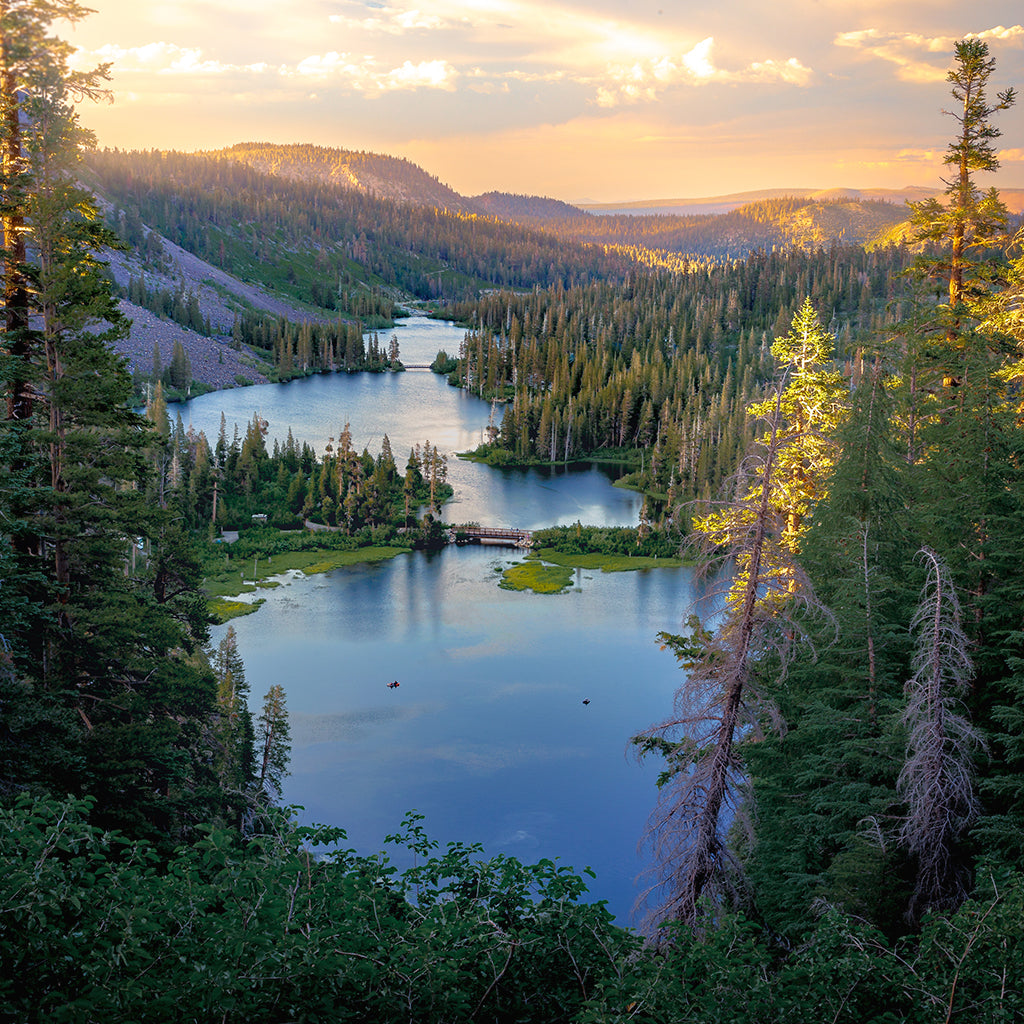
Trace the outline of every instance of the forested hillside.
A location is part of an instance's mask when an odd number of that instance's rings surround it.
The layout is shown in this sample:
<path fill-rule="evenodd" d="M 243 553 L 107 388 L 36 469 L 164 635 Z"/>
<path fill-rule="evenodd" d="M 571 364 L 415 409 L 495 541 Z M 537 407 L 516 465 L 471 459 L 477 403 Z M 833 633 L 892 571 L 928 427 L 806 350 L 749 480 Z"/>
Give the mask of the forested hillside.
<path fill-rule="evenodd" d="M 757 249 L 730 261 L 687 255 L 669 270 L 628 243 L 613 252 L 479 217 L 399 204 L 318 180 L 292 180 L 221 157 L 106 152 L 89 157 L 107 215 L 85 187 L 77 101 L 104 97 L 105 69 L 72 73 L 50 22 L 83 13 L 72 0 L 17 0 L 0 6 L 3 268 L 0 457 L 0 1020 L 15 1022 L 313 1021 L 604 1022 L 999 1022 L 1024 1018 L 1024 587 L 1024 449 L 1020 304 L 1024 275 L 1008 208 L 978 180 L 999 166 L 993 144 L 1014 91 L 994 92 L 988 44 L 973 36 L 957 43 L 949 79 L 956 113 L 946 194 L 911 206 L 913 248 L 840 245 Z M 499 463 L 569 460 L 607 451 L 639 463 L 630 481 L 649 495 L 635 542 L 685 526 L 691 556 L 703 558 L 722 588 L 679 633 L 657 638 L 680 661 L 680 687 L 665 716 L 632 741 L 661 767 L 647 838 L 653 862 L 644 935 L 615 925 L 571 867 L 485 856 L 471 836 L 440 851 L 412 812 L 386 843 L 408 867 L 349 851 L 341 828 L 300 828 L 276 805 L 290 745 L 285 691 L 272 686 L 257 716 L 233 632 L 210 648 L 211 531 L 269 506 L 281 519 L 241 531 L 239 553 L 445 543 L 436 517 L 448 493 L 443 455 L 424 438 L 401 471 L 389 443 L 373 458 L 344 427 L 324 454 L 289 439 L 268 452 L 259 415 L 240 436 L 209 439 L 169 421 L 158 381 L 144 417 L 131 410 L 131 375 L 111 348 L 127 329 L 99 254 L 118 242 L 110 225 L 161 255 L 146 226 L 231 272 L 267 284 L 325 314 L 302 325 L 240 313 L 233 330 L 285 367 L 394 370 L 398 355 L 355 328 L 358 302 L 381 314 L 399 293 L 444 299 L 468 327 L 462 351 L 437 357 L 452 383 L 504 404 L 502 425 L 478 456 Z M 770 225 L 805 208 L 781 201 L 746 220 Z M 326 535 L 296 528 L 313 514 Z"/>
<path fill-rule="evenodd" d="M 759 199 L 719 213 L 709 214 L 593 214 L 553 199 L 494 192 L 464 198 L 415 165 L 389 156 L 313 146 L 242 143 L 221 150 L 198 154 L 129 154 L 108 152 L 90 159 L 100 175 L 100 186 L 121 206 L 140 213 L 143 208 L 120 183 L 128 164 L 131 176 L 153 181 L 152 163 L 156 161 L 163 190 L 193 192 L 230 188 L 229 179 L 212 180 L 214 165 L 235 164 L 258 172 L 258 185 L 243 186 L 268 197 L 282 188 L 278 202 L 318 206 L 341 202 L 349 207 L 342 224 L 347 232 L 365 230 L 375 199 L 409 209 L 409 232 L 395 235 L 393 227 L 378 239 L 386 245 L 397 244 L 428 258 L 447 260 L 450 249 L 438 253 L 422 235 L 422 212 L 429 211 L 458 234 L 458 224 L 468 217 L 474 226 L 460 244 L 475 246 L 469 235 L 483 233 L 493 247 L 496 225 L 480 226 L 478 217 L 558 237 L 563 244 L 632 247 L 689 255 L 741 258 L 754 249 L 798 246 L 808 248 L 838 244 L 868 244 L 907 218 L 906 203 L 838 194 L 798 195 Z M 555 283 L 547 267 L 543 279 L 535 275 L 540 263 L 520 259 L 506 260 L 505 273 L 517 265 L 522 273 L 518 281 L 494 277 L 476 266 L 469 271 L 485 283 L 521 286 Z M 167 236 L 203 256 L 185 234 Z M 508 240 L 518 246 L 528 244 L 520 231 L 513 229 Z M 422 288 L 410 285 L 412 279 L 391 282 L 423 296 Z M 378 217 L 384 224 L 395 217 L 385 206 Z M 557 278 L 566 282 L 564 261 L 557 262 Z M 285 190 L 284 183 L 305 185 L 306 191 Z M 436 288 L 432 295 L 450 295 L 452 291 Z M 307 241 L 319 241 L 321 236 L 313 233 Z"/>
<path fill-rule="evenodd" d="M 338 185 L 364 192 L 374 197 L 417 205 L 430 206 L 456 213 L 481 213 L 472 200 L 467 200 L 410 161 L 381 154 L 358 152 L 308 145 L 280 145 L 252 142 L 235 144 L 222 150 L 208 151 L 205 155 L 237 161 L 262 172 L 292 180 Z"/>
<path fill-rule="evenodd" d="M 298 180 L 258 170 L 228 156 L 104 151 L 89 156 L 97 188 L 114 207 L 117 220 L 140 220 L 176 244 L 245 280 L 254 280 L 322 309 L 355 315 L 352 307 L 368 289 L 392 288 L 422 299 L 447 299 L 470 296 L 482 287 L 525 287 L 573 284 L 584 280 L 622 277 L 629 262 L 594 246 L 566 245 L 550 236 L 487 219 L 381 198 L 321 180 Z"/>
<path fill-rule="evenodd" d="M 484 212 L 506 220 L 519 221 L 531 220 L 535 223 L 584 216 L 584 211 L 570 204 L 554 199 L 497 192 L 490 192 L 472 198 L 473 203 Z"/>
<path fill-rule="evenodd" d="M 489 207 L 508 220 L 549 231 L 566 240 L 606 245 L 643 247 L 652 250 L 724 258 L 742 258 L 754 249 L 797 246 L 810 249 L 837 244 L 869 245 L 889 229 L 907 220 L 906 206 L 882 201 L 784 197 L 756 201 L 726 212 L 699 214 L 598 214 L 556 208 L 549 204 L 490 201 Z"/>
<path fill-rule="evenodd" d="M 900 318 L 906 298 L 901 277 L 912 259 L 903 247 L 867 253 L 861 248 L 846 247 L 823 251 L 756 252 L 743 261 L 708 264 L 694 262 L 686 272 L 636 271 L 625 285 L 597 284 L 528 294 L 496 293 L 451 308 L 456 317 L 474 325 L 450 376 L 451 382 L 505 402 L 500 437 L 476 454 L 495 464 L 568 461 L 611 450 L 647 452 L 632 481 L 649 495 L 649 516 L 656 521 L 677 518 L 689 499 L 712 497 L 735 469 L 754 436 L 755 424 L 747 409 L 774 374 L 771 340 L 785 333 L 792 315 L 807 296 L 827 314 L 836 339 L 835 357 L 855 372 L 879 333 Z"/>

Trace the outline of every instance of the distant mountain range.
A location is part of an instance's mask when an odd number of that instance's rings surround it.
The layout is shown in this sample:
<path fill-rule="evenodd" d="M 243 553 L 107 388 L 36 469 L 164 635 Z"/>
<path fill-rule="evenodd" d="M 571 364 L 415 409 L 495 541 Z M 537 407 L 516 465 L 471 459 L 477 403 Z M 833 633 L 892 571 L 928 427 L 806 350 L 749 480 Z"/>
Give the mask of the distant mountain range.
<path fill-rule="evenodd" d="M 821 202 L 850 201 L 882 201 L 902 206 L 908 201 L 915 201 L 939 194 L 940 190 L 921 186 L 910 186 L 899 190 L 839 188 L 819 189 L 797 187 L 754 190 L 711 197 L 646 200 L 623 203 L 581 204 L 582 209 L 601 215 L 627 214 L 632 215 L 684 215 L 723 214 L 759 201 L 789 197 L 810 199 Z"/>
<path fill-rule="evenodd" d="M 411 161 L 382 154 L 311 145 L 246 142 L 218 150 L 207 151 L 207 155 L 240 161 L 260 171 L 293 180 L 324 182 L 354 188 L 377 198 L 498 217 L 504 219 L 561 220 L 587 213 L 599 215 L 680 216 L 723 214 L 760 201 L 788 197 L 821 201 L 886 202 L 902 207 L 907 202 L 941 194 L 939 189 L 913 185 L 902 189 L 809 188 L 805 187 L 763 189 L 711 197 L 656 199 L 618 203 L 570 203 L 551 198 L 494 191 L 475 196 L 463 196 Z M 1003 195 L 1016 213 L 1024 209 L 1024 190 L 1011 190 Z"/>
<path fill-rule="evenodd" d="M 551 198 L 494 191 L 475 196 L 463 196 L 411 161 L 380 154 L 303 144 L 289 145 L 249 142 L 204 154 L 210 156 L 240 162 L 262 173 L 298 182 L 338 185 L 381 200 L 434 208 L 458 215 L 494 218 L 580 242 L 663 250 L 678 254 L 733 258 L 760 247 L 829 245 L 837 242 L 874 247 L 906 238 L 906 203 L 941 194 L 940 189 L 914 185 L 899 189 L 812 188 L 802 187 L 765 189 L 718 196 L 575 205 Z M 1004 190 L 1001 195 L 1013 213 L 1024 213 L 1024 190 Z"/>
<path fill-rule="evenodd" d="M 714 197 L 647 200 L 624 203 L 580 204 L 580 208 L 595 214 L 670 215 L 722 214 L 762 200 L 786 197 L 806 198 L 819 202 L 832 202 L 838 200 L 888 202 L 902 207 L 906 203 L 941 195 L 941 189 L 922 186 L 908 186 L 901 189 L 881 189 L 832 188 L 826 189 L 798 188 L 778 188 L 728 194 Z M 1019 214 L 1024 212 L 1024 189 L 1000 189 L 1000 195 L 1012 213 Z"/>

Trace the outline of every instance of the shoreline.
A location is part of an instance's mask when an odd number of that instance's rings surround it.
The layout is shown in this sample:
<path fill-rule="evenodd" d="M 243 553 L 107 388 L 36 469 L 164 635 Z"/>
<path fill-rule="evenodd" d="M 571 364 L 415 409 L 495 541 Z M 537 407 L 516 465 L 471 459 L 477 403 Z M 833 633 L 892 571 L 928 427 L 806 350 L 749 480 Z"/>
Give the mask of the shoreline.
<path fill-rule="evenodd" d="M 273 589 L 293 580 L 330 571 L 343 566 L 384 561 L 412 551 L 410 546 L 370 546 L 352 549 L 315 548 L 306 550 L 282 552 L 262 560 L 254 559 L 255 575 L 245 579 L 245 569 L 237 570 L 239 578 L 235 582 L 235 566 L 204 578 L 203 589 L 207 596 L 207 609 L 218 625 L 222 625 L 234 618 L 255 613 L 266 600 L 258 595 L 261 590 Z"/>

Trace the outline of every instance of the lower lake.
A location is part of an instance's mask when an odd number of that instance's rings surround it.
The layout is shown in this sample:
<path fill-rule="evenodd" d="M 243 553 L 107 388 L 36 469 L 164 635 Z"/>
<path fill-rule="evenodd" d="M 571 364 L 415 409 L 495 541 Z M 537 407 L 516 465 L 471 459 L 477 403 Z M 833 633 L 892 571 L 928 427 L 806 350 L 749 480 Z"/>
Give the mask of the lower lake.
<path fill-rule="evenodd" d="M 657 763 L 639 765 L 628 751 L 630 736 L 669 715 L 681 672 L 670 653 L 658 650 L 657 632 L 679 630 L 694 600 L 692 572 L 678 568 L 612 573 L 577 571 L 572 589 L 558 596 L 500 590 L 500 570 L 524 557 L 520 551 L 490 547 L 450 547 L 436 553 L 413 552 L 383 563 L 345 567 L 323 575 L 282 580 L 257 613 L 234 621 L 256 712 L 270 685 L 285 686 L 292 730 L 292 761 L 282 800 L 302 807 L 299 820 L 342 826 L 359 853 L 376 852 L 410 809 L 425 815 L 424 828 L 437 841 L 481 842 L 487 855 L 508 854 L 530 863 L 543 858 L 595 872 L 588 898 L 605 900 L 621 924 L 628 924 L 644 860 L 636 849 L 656 796 Z M 504 471 L 458 461 L 452 453 L 477 445 L 492 409 L 423 370 L 394 375 L 337 375 L 203 396 L 180 408 L 183 418 L 215 440 L 223 410 L 230 432 L 258 412 L 270 422 L 270 435 L 323 445 L 350 421 L 355 445 L 375 451 L 387 431 L 401 469 L 410 445 L 428 439 L 448 454 L 456 499 L 443 513 L 446 520 L 532 528 L 555 524 L 636 525 L 640 495 L 610 486 L 614 472 L 594 465 L 558 471 Z M 416 316 L 396 328 L 404 361 L 430 362 L 439 347 L 457 353 L 461 330 Z M 215 645 L 226 627 L 212 631 Z"/>

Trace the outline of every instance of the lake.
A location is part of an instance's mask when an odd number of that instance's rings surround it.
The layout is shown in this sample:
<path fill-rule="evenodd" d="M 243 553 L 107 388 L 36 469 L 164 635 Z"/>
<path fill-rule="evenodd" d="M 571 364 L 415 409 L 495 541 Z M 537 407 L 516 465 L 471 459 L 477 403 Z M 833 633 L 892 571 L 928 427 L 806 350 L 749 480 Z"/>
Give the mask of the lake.
<path fill-rule="evenodd" d="M 448 454 L 449 481 L 455 489 L 455 500 L 444 508 L 443 518 L 449 522 L 479 522 L 491 526 L 529 529 L 580 522 L 595 525 L 637 525 L 642 498 L 638 493 L 609 486 L 619 472 L 615 467 L 591 465 L 504 471 L 452 458 L 450 453 L 475 449 L 481 443 L 492 414 L 492 405 L 447 384 L 446 379 L 425 369 L 402 372 L 317 375 L 280 385 L 262 385 L 211 393 L 186 403 L 169 405 L 170 416 L 181 413 L 184 425 L 205 432 L 212 447 L 218 436 L 223 411 L 229 442 L 236 424 L 241 436 L 256 413 L 268 421 L 268 445 L 285 439 L 290 428 L 298 442 L 309 442 L 320 454 L 349 422 L 354 446 L 378 455 L 383 437 L 387 432 L 399 471 L 403 472 L 412 446 L 428 441 Z M 409 363 L 430 364 L 440 348 L 457 353 L 464 331 L 447 322 L 416 316 L 399 322 L 394 330 L 381 333 L 382 344 L 394 333 L 399 338 L 401 358 Z M 495 406 L 495 424 L 500 426 L 501 405 Z"/>
<path fill-rule="evenodd" d="M 257 613 L 234 621 L 256 711 L 267 688 L 279 682 L 287 691 L 293 742 L 291 772 L 284 787 L 283 802 L 301 805 L 300 820 L 342 826 L 357 851 L 374 853 L 412 808 L 426 815 L 425 830 L 438 841 L 482 842 L 488 854 L 508 853 L 530 863 L 544 857 L 596 873 L 588 898 L 605 900 L 621 924 L 627 923 L 643 861 L 636 848 L 656 795 L 657 764 L 638 765 L 628 754 L 629 736 L 668 715 L 681 670 L 655 640 L 659 630 L 678 631 L 694 599 L 691 571 L 677 568 L 620 573 L 577 571 L 572 590 L 557 596 L 499 590 L 499 570 L 523 558 L 519 551 L 487 547 L 448 548 L 436 553 L 414 552 L 381 564 L 356 566 L 291 581 L 264 593 L 267 602 Z M 397 456 L 418 440 L 428 440 L 449 453 L 476 445 L 490 416 L 490 407 L 424 371 L 392 375 L 336 375 L 202 396 L 181 409 L 183 416 L 215 439 L 223 409 L 230 427 L 258 412 L 270 421 L 271 436 L 293 435 L 321 447 L 349 420 L 356 445 L 375 452 L 386 429 Z M 590 466 L 564 471 L 502 471 L 450 459 L 457 501 L 445 509 L 446 520 L 529 527 L 575 522 L 635 526 L 640 496 L 611 486 L 612 471 Z M 439 347 L 457 353 L 461 330 L 416 316 L 395 329 L 406 362 L 431 362 Z"/>

